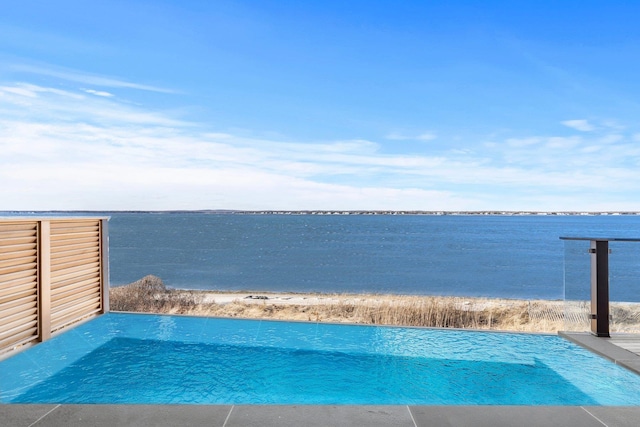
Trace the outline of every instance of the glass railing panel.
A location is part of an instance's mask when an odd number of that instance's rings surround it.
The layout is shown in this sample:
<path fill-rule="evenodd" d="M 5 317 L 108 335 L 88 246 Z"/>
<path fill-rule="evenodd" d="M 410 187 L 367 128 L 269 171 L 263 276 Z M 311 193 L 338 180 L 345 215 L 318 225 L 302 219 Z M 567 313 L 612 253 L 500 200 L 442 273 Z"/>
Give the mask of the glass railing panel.
<path fill-rule="evenodd" d="M 587 240 L 564 240 L 564 331 L 587 332 L 590 330 L 590 273 L 590 257 L 589 250 L 590 242 Z"/>
<path fill-rule="evenodd" d="M 610 249 L 609 262 L 610 326 L 610 332 L 640 333 L 640 241 L 612 241 L 608 244 Z"/>

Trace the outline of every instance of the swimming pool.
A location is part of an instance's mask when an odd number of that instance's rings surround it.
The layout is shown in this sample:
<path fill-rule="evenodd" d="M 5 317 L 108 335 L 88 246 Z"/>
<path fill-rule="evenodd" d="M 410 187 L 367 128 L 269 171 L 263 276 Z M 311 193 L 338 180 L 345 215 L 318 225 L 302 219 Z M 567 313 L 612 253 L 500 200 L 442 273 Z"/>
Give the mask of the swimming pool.
<path fill-rule="evenodd" d="M 640 377 L 557 336 L 526 334 L 268 321 L 118 313 L 108 313 L 0 362 L 0 403 L 117 403 L 140 404 L 307 404 L 538 405 L 640 405 Z"/>

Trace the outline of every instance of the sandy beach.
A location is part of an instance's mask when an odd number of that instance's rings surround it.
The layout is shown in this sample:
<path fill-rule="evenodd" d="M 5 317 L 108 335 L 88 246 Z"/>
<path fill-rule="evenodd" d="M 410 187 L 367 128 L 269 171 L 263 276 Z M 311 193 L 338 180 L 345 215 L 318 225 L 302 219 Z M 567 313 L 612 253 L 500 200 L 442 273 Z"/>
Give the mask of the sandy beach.
<path fill-rule="evenodd" d="M 115 311 L 129 311 L 223 317 L 368 324 L 445 327 L 553 333 L 562 330 L 589 331 L 588 314 L 590 309 L 587 301 L 568 302 L 558 301 L 436 296 L 418 296 L 375 294 L 342 294 L 263 292 L 234 292 L 167 289 L 158 277 L 148 276 L 136 282 L 110 290 L 111 309 Z M 612 331 L 627 332 L 640 332 L 640 303 L 612 303 L 611 309 L 613 314 Z"/>

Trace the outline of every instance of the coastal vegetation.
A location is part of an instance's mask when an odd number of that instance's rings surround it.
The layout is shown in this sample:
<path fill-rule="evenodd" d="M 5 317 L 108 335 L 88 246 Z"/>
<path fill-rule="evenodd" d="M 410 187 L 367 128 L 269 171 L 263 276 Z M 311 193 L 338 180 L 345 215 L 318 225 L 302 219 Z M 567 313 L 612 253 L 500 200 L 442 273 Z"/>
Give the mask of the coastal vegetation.
<path fill-rule="evenodd" d="M 588 302 L 576 302 L 568 305 L 562 301 L 522 300 L 449 297 L 360 294 L 237 293 L 173 289 L 167 288 L 159 277 L 147 276 L 129 285 L 112 288 L 110 292 L 110 310 L 119 311 L 243 318 L 407 326 L 458 328 L 536 332 L 556 332 L 560 330 L 588 330 Z M 619 305 L 613 305 L 614 322 L 611 329 L 623 331 L 637 330 L 640 326 L 640 315 L 635 304 Z"/>

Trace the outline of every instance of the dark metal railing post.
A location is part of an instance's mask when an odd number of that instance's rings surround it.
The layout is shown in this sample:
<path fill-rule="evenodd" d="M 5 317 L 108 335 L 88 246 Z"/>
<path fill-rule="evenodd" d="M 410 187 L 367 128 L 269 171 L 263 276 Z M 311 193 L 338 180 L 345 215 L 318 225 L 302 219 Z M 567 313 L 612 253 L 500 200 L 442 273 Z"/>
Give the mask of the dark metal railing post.
<path fill-rule="evenodd" d="M 591 265 L 591 333 L 599 337 L 610 337 L 609 324 L 609 243 L 607 240 L 591 240 L 590 245 Z"/>

